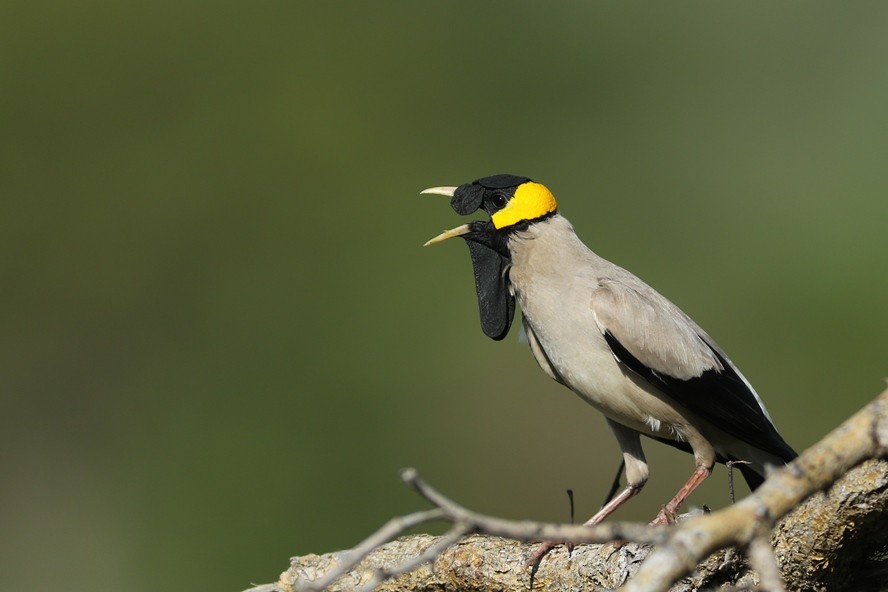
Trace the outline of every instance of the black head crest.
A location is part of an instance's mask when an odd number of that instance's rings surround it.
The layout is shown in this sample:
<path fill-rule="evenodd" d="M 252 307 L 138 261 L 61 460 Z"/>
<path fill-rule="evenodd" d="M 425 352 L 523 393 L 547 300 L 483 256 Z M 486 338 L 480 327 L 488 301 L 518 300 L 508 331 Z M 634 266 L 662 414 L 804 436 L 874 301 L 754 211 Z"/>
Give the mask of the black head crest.
<path fill-rule="evenodd" d="M 467 183 L 459 186 L 451 199 L 451 206 L 456 213 L 464 216 L 473 213 L 482 206 L 485 190 L 492 190 L 513 188 L 531 180 L 530 178 L 508 174 L 499 174 L 492 176 L 481 178 L 471 183 Z"/>
<path fill-rule="evenodd" d="M 508 174 L 500 174 L 482 178 L 481 178 L 473 182 L 477 184 L 487 189 L 503 189 L 515 187 L 532 180 L 530 178 Z"/>

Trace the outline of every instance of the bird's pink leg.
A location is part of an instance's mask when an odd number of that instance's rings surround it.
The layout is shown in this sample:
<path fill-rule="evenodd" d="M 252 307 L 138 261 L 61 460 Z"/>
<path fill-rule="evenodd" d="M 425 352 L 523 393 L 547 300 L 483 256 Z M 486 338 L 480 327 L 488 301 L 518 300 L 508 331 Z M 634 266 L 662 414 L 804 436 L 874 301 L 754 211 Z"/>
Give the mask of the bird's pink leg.
<path fill-rule="evenodd" d="M 671 523 L 674 519 L 680 506 L 689 496 L 711 473 L 711 468 L 703 467 L 698 467 L 686 483 L 677 493 L 660 511 L 657 516 L 651 523 L 651 525 L 663 525 Z"/>
<path fill-rule="evenodd" d="M 584 526 L 592 527 L 602 522 L 611 514 L 623 504 L 637 494 L 641 488 L 636 486 L 629 485 L 624 489 L 604 506 L 592 517 L 584 523 Z M 528 561 L 528 565 L 535 566 L 549 551 L 562 543 L 556 542 L 548 541 L 541 544 Z"/>

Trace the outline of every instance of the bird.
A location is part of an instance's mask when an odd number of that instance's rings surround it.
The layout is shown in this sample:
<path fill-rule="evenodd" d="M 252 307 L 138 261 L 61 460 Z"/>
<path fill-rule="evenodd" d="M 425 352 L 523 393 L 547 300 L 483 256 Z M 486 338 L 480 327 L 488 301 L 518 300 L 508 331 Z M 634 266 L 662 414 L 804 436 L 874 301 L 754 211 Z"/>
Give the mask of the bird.
<path fill-rule="evenodd" d="M 652 525 L 672 523 L 681 505 L 711 473 L 716 463 L 736 463 L 752 491 L 762 483 L 770 467 L 789 463 L 798 455 L 777 430 L 761 398 L 720 346 L 682 310 L 632 273 L 596 254 L 580 240 L 570 222 L 559 213 L 555 197 L 547 187 L 522 176 L 501 173 L 456 186 L 435 186 L 420 193 L 449 196 L 452 209 L 463 217 L 482 209 L 489 218 L 476 220 L 446 231 L 426 242 L 425 246 L 460 237 L 467 243 L 472 263 L 482 331 L 493 340 L 502 340 L 510 331 L 517 304 L 531 352 L 544 373 L 572 391 L 603 414 L 621 450 L 627 484 L 584 524 L 593 527 L 641 491 L 650 474 L 641 443 L 641 435 L 693 454 L 695 470 L 671 500 L 661 507 Z"/>

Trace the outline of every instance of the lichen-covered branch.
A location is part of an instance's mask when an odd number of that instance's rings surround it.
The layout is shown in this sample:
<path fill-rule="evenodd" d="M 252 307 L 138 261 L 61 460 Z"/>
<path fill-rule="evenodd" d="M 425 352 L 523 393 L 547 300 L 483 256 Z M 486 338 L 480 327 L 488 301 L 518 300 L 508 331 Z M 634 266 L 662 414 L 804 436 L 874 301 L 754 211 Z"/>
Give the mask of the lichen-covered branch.
<path fill-rule="evenodd" d="M 620 539 L 628 544 L 581 544 L 569 555 L 563 548 L 547 555 L 533 579 L 534 590 L 584 590 L 619 589 L 626 592 L 733 588 L 756 584 L 767 590 L 782 590 L 781 575 L 787 590 L 866 590 L 869 583 L 882 581 L 888 572 L 882 559 L 888 546 L 888 467 L 883 460 L 888 452 L 888 390 L 789 465 L 773 472 L 758 490 L 735 505 L 711 514 L 690 517 L 673 526 L 656 528 L 638 524 L 608 523 L 590 529 L 578 526 L 507 521 L 474 513 L 456 504 L 420 480 L 416 472 L 406 471 L 402 477 L 436 508 L 392 521 L 353 551 L 297 557 L 273 589 L 289 592 L 308 590 L 320 585 L 334 591 L 359 590 L 379 584 L 378 590 L 528 590 L 531 576 L 526 562 L 536 546 L 525 541 L 556 540 L 589 543 Z M 427 519 L 440 519 L 455 525 L 448 538 L 418 535 L 382 544 L 404 530 L 399 525 L 412 526 Z"/>

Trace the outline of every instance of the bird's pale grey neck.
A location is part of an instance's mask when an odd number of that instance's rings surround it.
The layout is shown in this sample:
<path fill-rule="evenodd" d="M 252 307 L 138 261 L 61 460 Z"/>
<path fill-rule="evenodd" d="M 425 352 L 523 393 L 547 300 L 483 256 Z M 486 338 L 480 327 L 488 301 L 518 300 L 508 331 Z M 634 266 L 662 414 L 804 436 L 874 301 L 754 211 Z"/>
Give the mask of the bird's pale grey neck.
<path fill-rule="evenodd" d="M 518 269 L 533 269 L 537 272 L 546 275 L 566 270 L 557 262 L 566 260 L 575 263 L 581 262 L 596 268 L 603 260 L 586 246 L 577 236 L 570 222 L 561 215 L 557 214 L 549 218 L 532 224 L 525 230 L 517 231 L 510 236 L 509 247 L 512 258 L 512 267 Z"/>
<path fill-rule="evenodd" d="M 530 241 L 546 240 L 549 236 L 553 238 L 557 237 L 559 242 L 572 242 L 564 239 L 574 239 L 575 242 L 585 248 L 585 245 L 577 238 L 573 227 L 569 221 L 558 213 L 543 220 L 532 223 L 525 229 L 513 232 L 510 237 L 510 246 L 519 249 Z"/>

